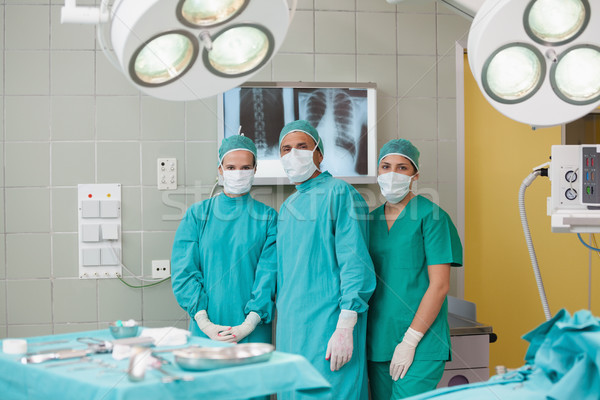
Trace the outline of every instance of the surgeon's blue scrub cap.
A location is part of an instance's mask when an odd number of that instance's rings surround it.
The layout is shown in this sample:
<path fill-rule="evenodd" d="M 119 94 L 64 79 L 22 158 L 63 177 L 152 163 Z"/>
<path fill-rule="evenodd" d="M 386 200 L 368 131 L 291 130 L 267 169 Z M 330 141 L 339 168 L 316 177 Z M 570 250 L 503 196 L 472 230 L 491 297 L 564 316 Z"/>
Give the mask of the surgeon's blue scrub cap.
<path fill-rule="evenodd" d="M 393 139 L 388 142 L 381 148 L 379 157 L 378 162 L 378 167 L 382 160 L 382 159 L 389 155 L 400 155 L 410 160 L 418 171 L 419 169 L 419 159 L 420 153 L 418 149 L 408 140 L 404 139 Z"/>
<path fill-rule="evenodd" d="M 219 164 L 221 164 L 224 157 L 229 153 L 233 151 L 240 150 L 248 151 L 253 154 L 256 165 L 257 157 L 257 151 L 256 147 L 254 143 L 251 139 L 247 137 L 242 134 L 224 138 L 222 142 L 218 152 L 219 160 Z"/>
<path fill-rule="evenodd" d="M 285 125 L 280 133 L 279 144 L 280 148 L 283 140 L 286 135 L 293 132 L 298 131 L 305 133 L 311 137 L 317 143 L 318 147 L 322 154 L 324 154 L 323 145 L 318 132 L 308 121 L 304 120 L 296 120 Z"/>

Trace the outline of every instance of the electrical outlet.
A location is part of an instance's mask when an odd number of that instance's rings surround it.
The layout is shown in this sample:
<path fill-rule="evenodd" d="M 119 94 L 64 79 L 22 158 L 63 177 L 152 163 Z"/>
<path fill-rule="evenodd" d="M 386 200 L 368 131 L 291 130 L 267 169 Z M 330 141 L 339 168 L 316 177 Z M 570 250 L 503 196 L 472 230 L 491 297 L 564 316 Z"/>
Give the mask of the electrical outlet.
<path fill-rule="evenodd" d="M 173 190 L 177 189 L 177 162 L 176 158 L 157 158 L 157 182 L 158 190 Z"/>
<path fill-rule="evenodd" d="M 162 279 L 167 278 L 170 276 L 170 260 L 153 260 L 152 263 L 152 278 L 158 279 Z"/>

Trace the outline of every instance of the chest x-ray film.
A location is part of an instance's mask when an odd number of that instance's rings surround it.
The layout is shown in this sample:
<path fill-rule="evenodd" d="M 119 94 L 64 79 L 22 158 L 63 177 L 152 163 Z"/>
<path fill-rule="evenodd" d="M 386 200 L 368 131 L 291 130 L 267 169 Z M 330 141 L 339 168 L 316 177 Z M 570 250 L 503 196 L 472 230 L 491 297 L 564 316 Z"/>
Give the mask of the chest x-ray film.
<path fill-rule="evenodd" d="M 240 127 L 244 134 L 254 140 L 257 147 L 258 165 L 255 184 L 289 183 L 279 160 L 279 135 L 282 128 L 286 123 L 299 119 L 308 120 L 319 132 L 325 151 L 321 170 L 327 170 L 334 176 L 352 183 L 372 183 L 376 181 L 376 99 L 375 86 L 368 84 L 352 84 L 320 86 L 316 84 L 282 83 L 256 83 L 251 86 L 236 88 L 224 93 L 219 109 L 221 121 L 219 139 L 237 134 Z"/>

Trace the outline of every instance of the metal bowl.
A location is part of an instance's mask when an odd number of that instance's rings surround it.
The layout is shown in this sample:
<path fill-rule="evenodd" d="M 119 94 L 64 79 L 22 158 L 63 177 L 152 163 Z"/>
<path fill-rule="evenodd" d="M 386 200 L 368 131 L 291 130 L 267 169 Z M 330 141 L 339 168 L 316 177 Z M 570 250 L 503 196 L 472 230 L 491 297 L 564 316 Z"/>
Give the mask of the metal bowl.
<path fill-rule="evenodd" d="M 121 324 L 118 325 L 117 322 L 111 322 L 109 325 L 109 330 L 113 337 L 117 339 L 124 338 L 134 337 L 138 335 L 139 325 L 137 324 L 129 326 L 124 326 Z"/>
<path fill-rule="evenodd" d="M 241 365 L 263 362 L 268 361 L 275 349 L 273 345 L 264 343 L 245 343 L 227 347 L 217 347 L 189 348 L 176 351 L 173 352 L 176 363 L 184 370 L 197 371 L 201 371 Z"/>

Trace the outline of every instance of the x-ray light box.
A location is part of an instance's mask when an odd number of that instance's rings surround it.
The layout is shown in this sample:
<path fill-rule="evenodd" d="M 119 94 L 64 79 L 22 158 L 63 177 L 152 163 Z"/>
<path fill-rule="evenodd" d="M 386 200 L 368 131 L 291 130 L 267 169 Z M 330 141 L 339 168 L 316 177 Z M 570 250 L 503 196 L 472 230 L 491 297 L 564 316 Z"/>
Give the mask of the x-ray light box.
<path fill-rule="evenodd" d="M 223 138 L 238 134 L 239 130 L 254 141 L 257 147 L 258 161 L 255 185 L 290 184 L 279 161 L 279 133 L 286 123 L 299 119 L 306 119 L 319 131 L 325 152 L 321 170 L 327 170 L 334 176 L 351 183 L 376 183 L 377 135 L 376 100 L 376 85 L 371 83 L 315 83 L 293 82 L 252 82 L 230 90 L 219 96 L 218 108 L 219 124 L 219 146 Z"/>

